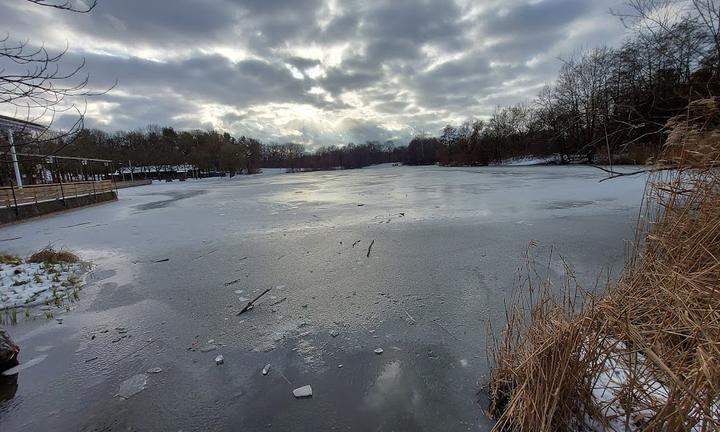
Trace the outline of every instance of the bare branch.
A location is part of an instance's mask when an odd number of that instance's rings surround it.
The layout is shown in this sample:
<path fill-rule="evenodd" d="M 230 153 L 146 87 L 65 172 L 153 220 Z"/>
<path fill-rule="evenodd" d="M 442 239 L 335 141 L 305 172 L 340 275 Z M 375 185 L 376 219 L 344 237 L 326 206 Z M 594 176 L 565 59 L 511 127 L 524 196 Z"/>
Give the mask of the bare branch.
<path fill-rule="evenodd" d="M 38 121 L 47 125 L 42 133 L 27 134 L 22 130 L 18 131 L 19 138 L 15 146 L 41 145 L 52 140 L 65 142 L 64 146 L 71 144 L 75 136 L 84 128 L 84 117 L 87 107 L 86 98 L 104 94 L 113 89 L 117 83 L 106 89 L 95 90 L 89 87 L 89 76 L 85 71 L 85 59 L 83 58 L 70 65 L 65 65 L 69 47 L 67 43 L 63 49 L 52 52 L 43 45 L 33 45 L 27 40 L 14 41 L 7 35 L 0 39 L 0 106 L 13 107 L 15 111 L 14 117 L 34 123 Z M 89 13 L 97 4 L 97 0 L 65 0 L 61 1 L 43 0 L 26 0 L 36 5 L 78 13 Z M 57 115 L 73 112 L 78 116 L 73 124 L 63 131 L 50 131 Z"/>
<path fill-rule="evenodd" d="M 94 9 L 97 5 L 97 0 L 69 0 L 57 2 L 46 0 L 26 0 L 33 4 L 77 13 L 88 13 Z"/>

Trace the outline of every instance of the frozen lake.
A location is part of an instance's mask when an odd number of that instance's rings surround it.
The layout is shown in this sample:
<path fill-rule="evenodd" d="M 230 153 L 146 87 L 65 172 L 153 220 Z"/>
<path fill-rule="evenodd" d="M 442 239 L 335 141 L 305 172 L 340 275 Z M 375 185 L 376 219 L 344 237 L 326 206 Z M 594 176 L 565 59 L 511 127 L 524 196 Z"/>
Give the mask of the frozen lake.
<path fill-rule="evenodd" d="M 60 323 L 42 318 L 23 322 L 8 329 L 22 348 L 21 362 L 41 358 L 11 379 L 0 378 L 0 427 L 3 431 L 72 430 L 270 430 L 291 431 L 352 430 L 436 431 L 487 430 L 492 425 L 483 414 L 485 394 L 477 395 L 486 378 L 486 325 L 503 326 L 503 301 L 512 291 L 529 242 L 535 240 L 539 257 L 546 257 L 552 245 L 569 261 L 583 284 L 591 288 L 598 276 L 621 269 L 627 240 L 632 239 L 644 187 L 644 176 L 597 183 L 605 174 L 590 167 L 515 167 L 461 168 L 380 166 L 350 171 L 263 175 L 159 184 L 121 190 L 119 201 L 0 228 L 0 250 L 26 255 L 49 244 L 70 249 L 97 265 L 78 301 Z M 161 373 L 147 375 L 147 388 L 127 399 L 113 397 L 125 380 L 159 366 Z M 274 286 L 253 311 L 236 316 L 244 301 Z M 294 399 L 291 390 L 309 384 L 313 389 L 312 399 Z M 550 270 L 561 273 L 561 263 L 555 258 Z M 268 362 L 273 366 L 266 377 L 260 372 Z M 224 355 L 224 365 L 215 366 L 216 355 Z"/>

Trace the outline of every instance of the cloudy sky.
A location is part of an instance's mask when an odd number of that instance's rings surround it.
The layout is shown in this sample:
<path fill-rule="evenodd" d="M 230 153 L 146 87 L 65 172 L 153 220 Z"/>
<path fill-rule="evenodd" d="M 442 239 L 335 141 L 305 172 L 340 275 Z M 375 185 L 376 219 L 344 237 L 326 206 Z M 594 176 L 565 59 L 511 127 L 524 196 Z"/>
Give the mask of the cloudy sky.
<path fill-rule="evenodd" d="M 0 28 L 14 38 L 60 50 L 69 45 L 68 65 L 85 58 L 93 87 L 101 88 L 119 82 L 111 92 L 88 100 L 86 126 L 113 131 L 139 128 L 151 124 L 190 128 L 217 128 L 239 135 L 251 135 L 269 142 L 297 142 L 313 146 L 391 139 L 402 145 L 416 132 L 438 133 L 444 124 L 488 116 L 497 106 L 527 101 L 557 74 L 559 58 L 588 47 L 617 44 L 624 36 L 623 26 L 607 10 L 619 5 L 612 0 L 260 0 L 98 0 L 98 6 L 89 14 L 74 14 L 36 6 L 24 0 L 2 0 Z"/>

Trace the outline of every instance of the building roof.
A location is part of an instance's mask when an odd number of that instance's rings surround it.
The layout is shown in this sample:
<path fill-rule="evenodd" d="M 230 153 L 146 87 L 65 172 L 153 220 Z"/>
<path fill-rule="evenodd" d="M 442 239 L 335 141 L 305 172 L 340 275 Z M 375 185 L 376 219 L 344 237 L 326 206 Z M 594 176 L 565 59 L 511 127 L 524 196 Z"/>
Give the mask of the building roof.
<path fill-rule="evenodd" d="M 24 131 L 41 132 L 45 131 L 47 127 L 36 123 L 15 118 L 3 115 L 0 114 L 0 129 L 6 130 L 11 129 L 15 131 Z"/>

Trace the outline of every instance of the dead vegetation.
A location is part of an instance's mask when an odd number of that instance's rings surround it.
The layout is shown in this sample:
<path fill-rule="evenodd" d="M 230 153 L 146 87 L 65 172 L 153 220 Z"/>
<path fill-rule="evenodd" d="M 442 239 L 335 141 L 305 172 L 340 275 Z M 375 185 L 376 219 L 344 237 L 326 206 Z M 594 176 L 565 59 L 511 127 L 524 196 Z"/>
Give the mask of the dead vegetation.
<path fill-rule="evenodd" d="M 80 261 L 79 257 L 73 253 L 66 250 L 56 250 L 51 246 L 47 246 L 47 247 L 31 255 L 27 262 L 34 263 L 56 264 L 71 263 L 76 263 Z"/>
<path fill-rule="evenodd" d="M 715 98 L 691 103 L 686 114 L 670 120 L 667 144 L 657 166 L 676 166 L 678 170 L 657 172 L 649 178 L 643 215 L 639 224 L 636 246 L 619 281 L 600 297 L 581 293 L 569 274 L 563 296 L 553 296 L 549 282 L 529 270 L 529 294 L 508 310 L 506 328 L 490 350 L 494 365 L 490 382 L 491 412 L 498 420 L 495 431 L 620 430 L 671 431 L 679 430 L 720 431 L 720 174 L 717 167 L 720 160 L 720 102 Z"/>
<path fill-rule="evenodd" d="M 0 264 L 14 265 L 18 265 L 22 263 L 22 259 L 19 257 L 15 255 L 6 253 L 0 253 Z"/>

